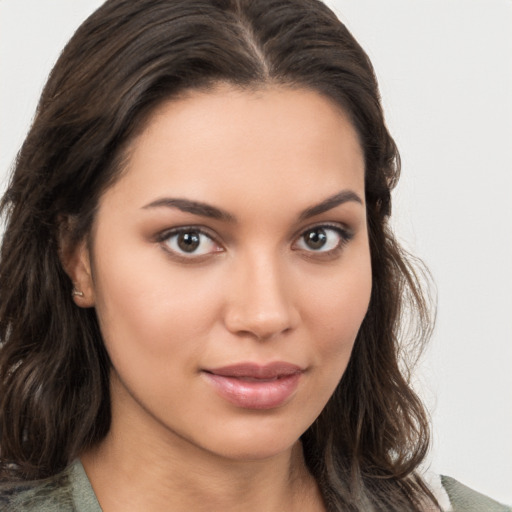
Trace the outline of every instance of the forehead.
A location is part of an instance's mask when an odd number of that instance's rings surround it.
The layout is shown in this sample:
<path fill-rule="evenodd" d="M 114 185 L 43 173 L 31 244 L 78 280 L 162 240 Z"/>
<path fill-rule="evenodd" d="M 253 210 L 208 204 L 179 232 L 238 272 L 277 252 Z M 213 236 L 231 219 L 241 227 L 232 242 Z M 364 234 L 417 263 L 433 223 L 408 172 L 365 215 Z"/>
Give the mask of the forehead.
<path fill-rule="evenodd" d="M 312 90 L 283 87 L 270 87 L 253 90 L 242 89 L 227 85 L 221 85 L 210 91 L 191 91 L 160 106 L 149 118 L 144 129 L 130 144 L 125 171 L 120 180 L 105 196 L 120 194 L 142 204 L 154 200 L 157 195 L 191 196 L 195 199 L 213 201 L 243 194 L 246 199 L 265 196 L 268 201 L 283 201 L 283 194 L 300 202 L 309 202 L 329 196 L 343 188 L 356 189 L 364 198 L 364 158 L 356 132 L 343 110 L 331 100 Z"/>

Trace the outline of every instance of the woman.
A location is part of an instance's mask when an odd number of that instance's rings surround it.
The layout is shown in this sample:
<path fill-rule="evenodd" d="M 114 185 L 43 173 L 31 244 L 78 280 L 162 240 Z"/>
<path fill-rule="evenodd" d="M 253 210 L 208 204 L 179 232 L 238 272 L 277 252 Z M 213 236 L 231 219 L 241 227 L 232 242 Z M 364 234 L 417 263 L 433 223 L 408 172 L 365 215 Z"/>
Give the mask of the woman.
<path fill-rule="evenodd" d="M 402 375 L 398 331 L 405 306 L 417 312 L 418 330 L 406 347 L 420 346 L 430 330 L 429 312 L 415 272 L 389 230 L 390 194 L 399 174 L 398 152 L 385 126 L 372 66 L 358 44 L 327 8 L 317 1 L 231 1 L 109 0 L 78 29 L 52 72 L 2 205 L 7 218 L 0 279 L 1 373 L 1 474 L 7 481 L 0 499 L 14 510 L 438 510 L 446 495 L 427 486 L 419 468 L 428 448 L 428 423 L 423 407 Z M 446 478 L 444 483 L 455 508 L 472 499 L 476 510 L 506 509 Z"/>

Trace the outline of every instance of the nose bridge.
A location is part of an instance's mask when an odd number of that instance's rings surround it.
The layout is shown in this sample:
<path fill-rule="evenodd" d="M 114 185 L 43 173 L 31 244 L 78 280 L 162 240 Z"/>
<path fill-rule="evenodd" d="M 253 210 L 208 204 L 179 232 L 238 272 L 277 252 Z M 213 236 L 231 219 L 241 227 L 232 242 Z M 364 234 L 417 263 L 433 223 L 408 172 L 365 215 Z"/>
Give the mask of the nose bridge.
<path fill-rule="evenodd" d="M 251 334 L 259 339 L 265 339 L 292 329 L 296 324 L 298 315 L 292 300 L 292 295 L 279 254 L 256 248 L 251 251 L 247 251 L 237 259 L 233 269 L 231 292 L 226 319 L 228 329 L 239 334 Z"/>

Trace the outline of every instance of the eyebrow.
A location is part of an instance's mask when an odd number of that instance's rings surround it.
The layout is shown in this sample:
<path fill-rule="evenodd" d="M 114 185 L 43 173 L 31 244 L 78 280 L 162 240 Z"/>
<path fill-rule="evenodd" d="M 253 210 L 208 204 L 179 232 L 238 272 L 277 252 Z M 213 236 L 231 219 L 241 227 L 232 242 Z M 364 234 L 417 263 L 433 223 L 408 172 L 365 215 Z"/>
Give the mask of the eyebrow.
<path fill-rule="evenodd" d="M 203 202 L 180 198 L 172 198 L 165 197 L 156 200 L 144 206 L 143 209 L 166 207 L 171 208 L 176 208 L 182 211 L 196 215 L 232 223 L 236 223 L 236 217 L 230 213 L 222 209 Z M 309 207 L 301 212 L 298 220 L 302 221 L 323 213 L 347 202 L 355 202 L 363 205 L 362 199 L 354 192 L 350 190 L 346 190 L 329 197 L 320 203 L 316 205 Z"/>
<path fill-rule="evenodd" d="M 354 192 L 350 190 L 343 190 L 341 192 L 329 197 L 320 203 L 306 209 L 300 214 L 299 219 L 302 221 L 323 213 L 347 202 L 355 202 L 363 205 L 362 199 Z"/>
<path fill-rule="evenodd" d="M 230 213 L 206 203 L 186 199 L 176 198 L 162 198 L 154 201 L 143 207 L 143 209 L 165 207 L 176 208 L 184 212 L 191 213 L 200 216 L 211 218 L 218 220 L 230 222 L 236 222 L 236 218 Z"/>

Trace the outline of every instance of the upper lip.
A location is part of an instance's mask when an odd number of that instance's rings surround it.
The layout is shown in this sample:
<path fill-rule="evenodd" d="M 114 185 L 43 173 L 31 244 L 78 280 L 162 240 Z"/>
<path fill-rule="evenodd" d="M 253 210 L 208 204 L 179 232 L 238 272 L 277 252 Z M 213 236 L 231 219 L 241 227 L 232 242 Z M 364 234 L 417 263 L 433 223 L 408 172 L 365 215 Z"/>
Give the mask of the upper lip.
<path fill-rule="evenodd" d="M 238 377 L 260 379 L 270 379 L 289 376 L 304 371 L 300 366 L 291 363 L 278 361 L 263 365 L 255 363 L 247 362 L 240 363 L 216 368 L 206 369 L 204 371 L 220 376 L 227 377 Z"/>

